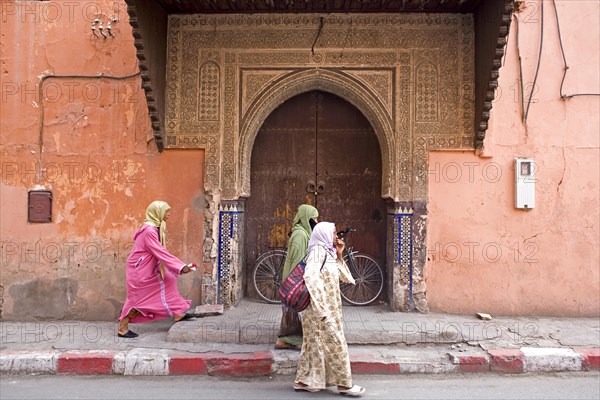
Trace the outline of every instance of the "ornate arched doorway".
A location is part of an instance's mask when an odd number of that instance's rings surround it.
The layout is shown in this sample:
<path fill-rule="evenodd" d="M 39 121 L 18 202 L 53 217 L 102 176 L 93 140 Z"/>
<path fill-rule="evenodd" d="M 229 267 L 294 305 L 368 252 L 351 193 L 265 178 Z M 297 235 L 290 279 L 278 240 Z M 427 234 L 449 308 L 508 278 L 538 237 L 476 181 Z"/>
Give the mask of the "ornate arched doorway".
<path fill-rule="evenodd" d="M 320 219 L 336 222 L 339 228 L 350 226 L 357 229 L 350 242 L 354 247 L 375 257 L 381 265 L 385 265 L 386 245 L 386 204 L 381 196 L 382 164 L 380 145 L 370 123 L 356 107 L 338 96 L 322 91 L 308 91 L 288 99 L 271 113 L 264 122 L 254 142 L 251 159 L 251 196 L 246 200 L 245 209 L 246 230 L 245 259 L 246 295 L 255 297 L 251 274 L 257 257 L 265 251 L 285 247 L 289 230 L 298 205 L 304 203 L 313 204 L 319 209 Z"/>

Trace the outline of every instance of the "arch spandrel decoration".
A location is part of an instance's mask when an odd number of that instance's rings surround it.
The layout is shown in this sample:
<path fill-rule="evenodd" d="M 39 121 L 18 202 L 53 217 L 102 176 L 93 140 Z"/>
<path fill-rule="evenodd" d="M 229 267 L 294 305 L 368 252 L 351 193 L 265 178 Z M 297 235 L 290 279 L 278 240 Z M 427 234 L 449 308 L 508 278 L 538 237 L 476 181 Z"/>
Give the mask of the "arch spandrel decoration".
<path fill-rule="evenodd" d="M 265 88 L 272 86 L 274 82 L 283 76 L 293 71 L 293 69 L 279 69 L 275 70 L 260 70 L 251 72 L 244 70 L 241 71 L 240 92 L 240 115 L 246 115 L 249 107 L 253 104 L 256 98 L 263 92 Z"/>
<path fill-rule="evenodd" d="M 393 83 L 396 71 L 392 66 L 391 68 L 383 68 L 380 70 L 344 70 L 344 72 L 361 82 L 373 92 L 381 101 L 391 119 L 395 120 L 394 107 L 394 96 Z"/>
<path fill-rule="evenodd" d="M 385 107 L 373 92 L 355 79 L 341 71 L 314 68 L 290 73 L 280 79 L 272 86 L 265 88 L 248 109 L 242 119 L 240 126 L 240 172 L 239 177 L 241 185 L 240 196 L 247 197 L 251 195 L 250 180 L 251 153 L 254 141 L 264 121 L 275 108 L 290 98 L 301 93 L 314 90 L 320 90 L 334 94 L 346 100 L 358 108 L 370 122 L 379 141 L 382 158 L 382 198 L 395 198 L 394 173 L 390 166 L 395 164 L 395 136 L 392 120 Z"/>

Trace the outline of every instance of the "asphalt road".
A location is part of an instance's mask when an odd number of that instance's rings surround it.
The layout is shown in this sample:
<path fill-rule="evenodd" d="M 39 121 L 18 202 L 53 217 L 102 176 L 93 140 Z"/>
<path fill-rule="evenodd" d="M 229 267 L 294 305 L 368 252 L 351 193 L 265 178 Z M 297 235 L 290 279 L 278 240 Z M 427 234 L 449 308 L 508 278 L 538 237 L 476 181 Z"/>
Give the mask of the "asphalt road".
<path fill-rule="evenodd" d="M 145 399 L 245 399 L 304 399 L 342 399 L 334 388 L 317 393 L 295 392 L 292 388 L 292 377 L 282 377 L 243 379 L 227 379 L 202 376 L 161 377 L 97 376 L 88 377 L 76 376 L 5 376 L 0 376 L 0 399 Z M 354 382 L 367 388 L 364 399 L 570 399 L 600 399 L 600 372 L 574 373 L 511 376 L 490 374 L 477 374 L 447 376 L 439 375 L 406 375 L 390 377 L 382 376 L 354 376 Z"/>

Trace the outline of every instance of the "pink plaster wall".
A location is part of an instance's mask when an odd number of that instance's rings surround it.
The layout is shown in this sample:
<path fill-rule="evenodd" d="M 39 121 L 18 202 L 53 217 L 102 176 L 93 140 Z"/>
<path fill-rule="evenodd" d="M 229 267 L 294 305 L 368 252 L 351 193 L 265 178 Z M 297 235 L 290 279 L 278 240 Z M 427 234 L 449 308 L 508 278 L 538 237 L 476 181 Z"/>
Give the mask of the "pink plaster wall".
<path fill-rule="evenodd" d="M 125 298 L 125 276 L 124 263 L 132 244 L 132 235 L 143 222 L 145 207 L 155 199 L 165 200 L 173 207 L 168 226 L 168 249 L 185 261 L 200 263 L 202 259 L 204 196 L 203 192 L 204 150 L 167 150 L 160 155 L 154 143 L 140 77 L 120 81 L 79 78 L 46 80 L 41 99 L 38 90 L 41 75 L 106 75 L 123 76 L 137 73 L 138 67 L 132 33 L 124 1 L 103 0 L 91 2 L 2 2 L 0 59 L 1 111 L 1 134 L 0 235 L 1 239 L 0 316 L 4 319 L 67 319 L 110 320 L 116 317 Z M 27 192 L 37 187 L 53 191 L 52 224 L 32 224 L 27 222 Z M 115 15 L 120 19 L 113 26 L 114 39 L 93 38 L 90 28 L 92 19 Z M 182 294 L 197 304 L 201 297 L 200 274 L 183 276 L 179 281 Z M 41 154 L 39 149 L 41 107 L 44 111 Z"/>
<path fill-rule="evenodd" d="M 499 315 L 596 316 L 600 313 L 599 204 L 599 170 L 600 105 L 598 96 L 575 97 L 567 100 L 560 99 L 559 90 L 563 72 L 563 64 L 552 1 L 545 1 L 543 50 L 540 70 L 526 126 L 521 121 L 521 107 L 515 91 L 519 76 L 515 25 L 513 21 L 485 143 L 485 157 L 479 157 L 470 152 L 434 152 L 430 153 L 428 257 L 426 268 L 427 295 L 431 310 L 452 313 L 484 312 Z M 600 93 L 600 45 L 599 40 L 600 2 L 574 1 L 557 1 L 561 33 L 569 68 L 562 93 Z M 541 7 L 539 1 L 527 1 L 528 8 L 519 14 L 519 43 L 523 60 L 523 79 L 528 85 L 533 82 L 537 63 L 540 39 Z M 533 157 L 538 165 L 535 209 L 525 211 L 514 208 L 513 160 L 517 157 Z"/>

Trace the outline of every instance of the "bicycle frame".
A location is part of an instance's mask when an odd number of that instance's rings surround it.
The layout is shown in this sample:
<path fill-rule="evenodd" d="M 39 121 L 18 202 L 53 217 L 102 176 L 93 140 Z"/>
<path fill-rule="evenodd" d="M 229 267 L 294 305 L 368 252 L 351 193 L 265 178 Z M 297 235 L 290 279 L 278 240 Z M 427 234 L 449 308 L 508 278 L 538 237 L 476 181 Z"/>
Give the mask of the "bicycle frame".
<path fill-rule="evenodd" d="M 351 246 L 346 246 L 343 253 L 349 271 L 355 282 L 353 286 L 340 282 L 341 297 L 348 302 L 355 305 L 366 305 L 370 304 L 377 299 L 383 290 L 384 278 L 384 272 L 376 260 L 370 256 L 353 250 Z M 348 233 L 356 231 L 349 227 L 337 233 L 338 238 L 345 238 Z"/>
<path fill-rule="evenodd" d="M 354 251 L 350 246 L 350 248 L 346 247 L 344 250 L 344 258 L 346 258 L 348 262 L 347 263 L 348 267 L 353 278 L 358 279 L 357 277 L 358 275 L 355 264 L 355 260 L 354 255 L 358 253 L 358 251 Z"/>

